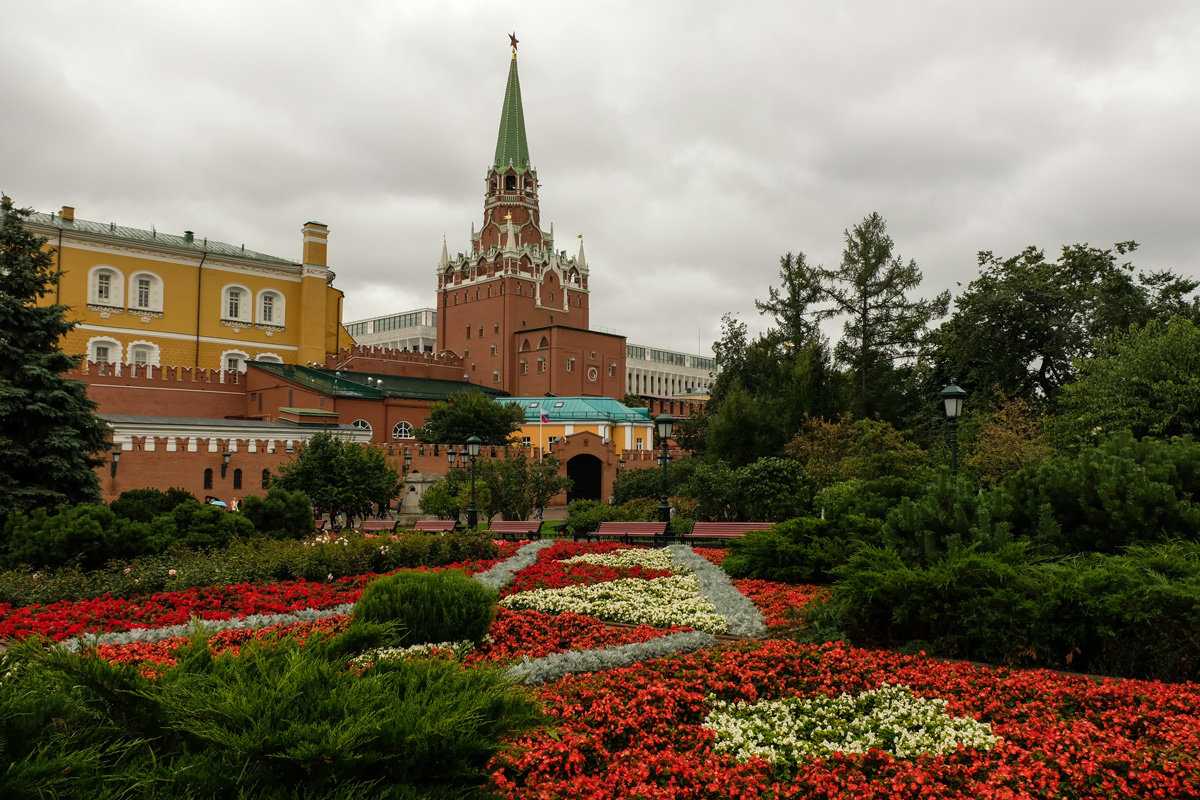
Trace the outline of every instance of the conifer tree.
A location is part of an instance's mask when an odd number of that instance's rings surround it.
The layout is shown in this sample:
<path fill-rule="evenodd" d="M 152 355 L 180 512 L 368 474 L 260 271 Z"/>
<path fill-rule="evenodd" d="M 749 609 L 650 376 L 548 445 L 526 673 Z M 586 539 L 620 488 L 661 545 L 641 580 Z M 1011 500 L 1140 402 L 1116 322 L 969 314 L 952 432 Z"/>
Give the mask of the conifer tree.
<path fill-rule="evenodd" d="M 835 270 L 822 269 L 826 296 L 833 306 L 821 313 L 828 316 L 847 315 L 843 338 L 837 345 L 834 353 L 837 360 L 849 367 L 853 381 L 853 410 L 856 416 L 876 417 L 891 409 L 891 391 L 896 378 L 895 367 L 899 360 L 914 357 L 931 321 L 946 314 L 950 298 L 948 290 L 928 299 L 915 299 L 909 296 L 921 284 L 922 274 L 915 261 L 906 262 L 894 252 L 894 243 L 886 230 L 886 223 L 880 214 L 874 212 L 845 233 L 845 246 L 840 267 Z"/>
<path fill-rule="evenodd" d="M 99 484 L 93 469 L 98 462 L 97 454 L 106 446 L 106 425 L 94 414 L 95 404 L 87 398 L 84 384 L 65 378 L 63 373 L 77 365 L 79 359 L 65 354 L 60 347 L 61 338 L 75 326 L 66 317 L 66 305 L 38 305 L 38 301 L 57 285 L 58 278 L 51 253 L 44 249 L 45 240 L 32 234 L 22 224 L 30 211 L 15 208 L 9 196 L 0 199 L 0 521 L 14 511 L 99 499 Z"/>

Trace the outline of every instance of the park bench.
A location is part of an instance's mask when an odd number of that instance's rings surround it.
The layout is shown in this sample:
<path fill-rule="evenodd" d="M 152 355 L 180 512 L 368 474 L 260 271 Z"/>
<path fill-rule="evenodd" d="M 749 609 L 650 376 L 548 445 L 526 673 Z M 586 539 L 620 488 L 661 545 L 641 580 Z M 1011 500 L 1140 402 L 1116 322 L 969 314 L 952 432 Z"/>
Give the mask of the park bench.
<path fill-rule="evenodd" d="M 665 534 L 667 526 L 666 522 L 601 522 L 597 531 L 583 535 L 599 540 L 612 539 L 629 542 L 634 538 L 660 538 Z"/>
<path fill-rule="evenodd" d="M 414 526 L 414 531 L 425 533 L 446 533 L 454 530 L 456 524 L 454 520 L 428 519 L 417 521 Z"/>
<path fill-rule="evenodd" d="M 515 539 L 523 539 L 540 538 L 541 520 L 535 519 L 531 520 L 503 521 L 492 522 L 489 527 L 489 532 L 501 539 L 507 539 L 511 537 Z"/>
<path fill-rule="evenodd" d="M 315 526 L 315 531 L 319 533 L 328 531 L 330 526 L 330 521 L 327 517 L 316 521 Z"/>
<path fill-rule="evenodd" d="M 358 527 L 359 531 L 364 533 L 373 532 L 393 532 L 396 526 L 396 521 L 391 519 L 369 519 L 363 521 Z"/>
<path fill-rule="evenodd" d="M 727 540 L 738 539 L 753 531 L 767 530 L 775 524 L 768 522 L 696 522 L 691 532 L 685 536 L 685 540 Z"/>

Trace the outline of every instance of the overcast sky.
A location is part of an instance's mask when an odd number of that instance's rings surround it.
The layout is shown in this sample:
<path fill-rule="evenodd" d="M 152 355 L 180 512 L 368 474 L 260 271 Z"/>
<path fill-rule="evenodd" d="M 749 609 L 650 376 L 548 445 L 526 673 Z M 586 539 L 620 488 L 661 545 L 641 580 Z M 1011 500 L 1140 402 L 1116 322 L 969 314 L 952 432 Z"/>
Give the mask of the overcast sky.
<path fill-rule="evenodd" d="M 837 264 L 844 230 L 874 209 L 885 215 L 899 251 L 923 267 L 929 292 L 970 280 L 981 248 L 1008 255 L 1031 243 L 1054 251 L 1065 242 L 1137 239 L 1143 265 L 1200 272 L 1200 2 L 919 2 L 345 3 L 255 3 L 5 2 L 0 30 L 0 188 L 40 211 L 74 204 L 78 217 L 204 236 L 299 259 L 301 223 L 312 218 L 330 225 L 330 258 L 351 319 L 434 304 L 434 270 L 444 233 L 452 251 L 467 249 L 470 225 L 481 220 L 483 177 L 493 152 L 509 56 L 506 33 L 515 28 L 531 158 L 540 175 L 543 221 L 554 221 L 559 247 L 573 250 L 582 232 L 592 271 L 592 322 L 644 343 L 691 350 L 712 344 L 722 312 L 736 311 L 758 328 L 752 298 L 764 296 L 782 252 L 803 249 L 816 263 Z"/>

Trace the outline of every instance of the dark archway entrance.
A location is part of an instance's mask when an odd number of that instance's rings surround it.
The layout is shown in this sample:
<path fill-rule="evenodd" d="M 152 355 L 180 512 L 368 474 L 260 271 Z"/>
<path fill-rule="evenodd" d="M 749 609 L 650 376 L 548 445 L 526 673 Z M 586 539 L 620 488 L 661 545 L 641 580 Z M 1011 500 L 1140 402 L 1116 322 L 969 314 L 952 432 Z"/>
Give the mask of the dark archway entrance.
<path fill-rule="evenodd" d="M 588 454 L 579 454 L 567 461 L 567 476 L 573 484 L 567 495 L 568 502 L 581 499 L 596 500 L 601 500 L 602 478 L 602 462 L 598 457 Z"/>

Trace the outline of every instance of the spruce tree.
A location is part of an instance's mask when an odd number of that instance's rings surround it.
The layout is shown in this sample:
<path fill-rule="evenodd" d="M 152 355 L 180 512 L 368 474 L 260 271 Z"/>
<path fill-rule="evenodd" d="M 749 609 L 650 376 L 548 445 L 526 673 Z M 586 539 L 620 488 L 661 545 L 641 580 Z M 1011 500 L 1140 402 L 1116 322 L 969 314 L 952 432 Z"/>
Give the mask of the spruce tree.
<path fill-rule="evenodd" d="M 106 426 L 95 414 L 95 404 L 87 397 L 83 383 L 64 378 L 63 373 L 77 365 L 79 359 L 65 354 L 60 347 L 61 338 L 75 326 L 66 318 L 66 305 L 38 305 L 38 300 L 54 289 L 58 279 L 51 253 L 44 248 L 46 240 L 30 233 L 22 224 L 30 211 L 15 208 L 10 197 L 0 198 L 0 521 L 15 511 L 99 499 L 99 484 L 93 469 L 99 462 L 97 455 L 106 445 Z"/>

